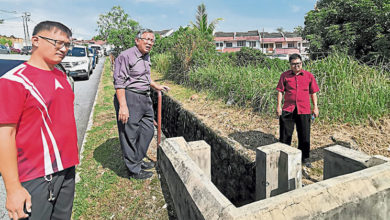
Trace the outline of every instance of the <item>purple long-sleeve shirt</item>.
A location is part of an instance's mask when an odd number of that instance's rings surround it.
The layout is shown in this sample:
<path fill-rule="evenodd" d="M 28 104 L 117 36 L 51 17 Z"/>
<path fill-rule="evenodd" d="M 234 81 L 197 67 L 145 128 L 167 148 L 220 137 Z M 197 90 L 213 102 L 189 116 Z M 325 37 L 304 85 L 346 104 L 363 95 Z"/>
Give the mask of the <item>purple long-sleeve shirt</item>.
<path fill-rule="evenodd" d="M 114 89 L 134 89 L 138 90 L 145 91 L 150 89 L 150 84 L 151 80 L 150 75 L 150 69 L 151 63 L 149 54 L 142 55 L 136 46 L 135 46 L 122 52 L 115 60 L 115 68 L 113 77 L 114 79 Z"/>

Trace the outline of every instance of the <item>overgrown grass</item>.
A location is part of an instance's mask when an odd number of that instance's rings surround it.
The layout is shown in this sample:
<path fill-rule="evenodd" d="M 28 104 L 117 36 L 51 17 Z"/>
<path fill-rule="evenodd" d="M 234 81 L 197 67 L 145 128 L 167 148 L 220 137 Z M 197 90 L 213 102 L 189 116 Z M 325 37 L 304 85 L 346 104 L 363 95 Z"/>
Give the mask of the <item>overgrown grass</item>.
<path fill-rule="evenodd" d="M 103 74 L 93 118 L 94 122 L 92 127 L 88 134 L 84 148 L 82 164 L 77 167 L 77 172 L 82 180 L 76 184 L 76 194 L 73 209 L 73 219 L 168 219 L 167 211 L 163 207 L 165 203 L 161 190 L 158 177 L 155 174 L 152 179 L 143 181 L 129 179 L 126 168 L 124 164 L 117 134 L 117 129 L 115 117 L 115 113 L 112 102 L 114 92 L 110 64 L 108 60 L 106 60 Z"/>
<path fill-rule="evenodd" d="M 339 122 L 348 123 L 358 123 L 363 122 L 370 118 L 374 120 L 389 114 L 390 73 L 383 70 L 379 70 L 360 63 L 354 59 L 345 55 L 339 53 L 335 53 L 327 58 L 313 62 L 308 62 L 303 68 L 313 73 L 320 87 L 320 91 L 318 94 L 319 100 L 320 116 L 319 120 L 335 123 Z M 215 96 L 222 97 L 227 101 L 242 105 L 252 106 L 256 111 L 268 114 L 274 114 L 276 106 L 276 86 L 282 72 L 288 70 L 289 66 L 287 62 L 280 62 L 280 60 L 271 60 L 267 58 L 261 65 L 238 66 L 227 59 L 221 59 L 215 56 L 215 60 L 211 62 L 206 66 L 193 69 L 184 76 L 188 79 L 183 83 L 198 90 L 205 90 Z M 169 63 L 169 55 L 158 55 L 155 67 L 157 71 L 161 72 L 169 79 L 177 79 L 182 73 L 173 73 Z"/>

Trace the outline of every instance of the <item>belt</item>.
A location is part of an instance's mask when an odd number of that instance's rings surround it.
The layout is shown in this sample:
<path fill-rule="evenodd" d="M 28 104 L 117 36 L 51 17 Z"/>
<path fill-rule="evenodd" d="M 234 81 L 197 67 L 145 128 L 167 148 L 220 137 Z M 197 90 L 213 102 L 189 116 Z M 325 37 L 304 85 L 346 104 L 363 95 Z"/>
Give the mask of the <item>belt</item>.
<path fill-rule="evenodd" d="M 126 88 L 126 90 L 139 94 L 147 96 L 150 96 L 150 90 L 142 90 L 132 89 Z"/>

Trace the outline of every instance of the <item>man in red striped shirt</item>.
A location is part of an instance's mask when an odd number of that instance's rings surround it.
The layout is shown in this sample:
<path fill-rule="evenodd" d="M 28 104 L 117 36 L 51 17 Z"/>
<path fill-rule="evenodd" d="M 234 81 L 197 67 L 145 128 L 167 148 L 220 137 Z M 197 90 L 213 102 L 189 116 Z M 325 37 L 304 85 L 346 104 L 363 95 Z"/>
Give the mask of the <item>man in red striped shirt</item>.
<path fill-rule="evenodd" d="M 9 71 L 0 77 L 0 128 L 0 171 L 4 181 L 7 194 L 6 208 L 10 218 L 15 219 L 23 218 L 36 219 L 71 219 L 75 182 L 75 165 L 79 164 L 77 141 L 77 134 L 73 107 L 74 94 L 65 74 L 54 67 L 61 62 L 70 47 L 71 30 L 59 22 L 45 21 L 38 24 L 34 29 L 31 41 L 33 46 L 31 58 L 26 62 Z"/>
<path fill-rule="evenodd" d="M 298 140 L 298 147 L 302 152 L 302 162 L 308 167 L 312 167 L 309 161 L 310 147 L 310 133 L 311 113 L 314 117 L 318 117 L 319 113 L 317 102 L 317 97 L 316 93 L 320 90 L 313 75 L 309 72 L 302 69 L 302 57 L 298 54 L 291 54 L 289 60 L 291 69 L 283 73 L 282 73 L 276 89 L 278 90 L 277 103 L 277 107 L 276 112 L 279 117 L 280 129 L 280 137 L 279 141 L 286 144 L 291 145 L 292 135 L 295 124 L 297 128 Z M 284 104 L 282 109 L 281 105 L 284 94 Z M 313 105 L 313 109 L 311 109 L 310 98 L 311 98 Z"/>

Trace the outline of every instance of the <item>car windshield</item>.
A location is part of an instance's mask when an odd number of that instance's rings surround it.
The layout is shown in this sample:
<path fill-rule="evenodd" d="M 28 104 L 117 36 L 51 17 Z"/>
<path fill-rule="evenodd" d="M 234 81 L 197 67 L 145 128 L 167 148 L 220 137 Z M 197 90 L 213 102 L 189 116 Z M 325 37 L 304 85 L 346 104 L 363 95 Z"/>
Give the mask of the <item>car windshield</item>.
<path fill-rule="evenodd" d="M 92 46 L 90 47 L 93 48 L 96 50 L 100 50 L 100 47 Z"/>
<path fill-rule="evenodd" d="M 86 56 L 86 52 L 84 48 L 82 48 L 74 47 L 73 49 L 68 51 L 67 56 L 83 57 Z"/>

